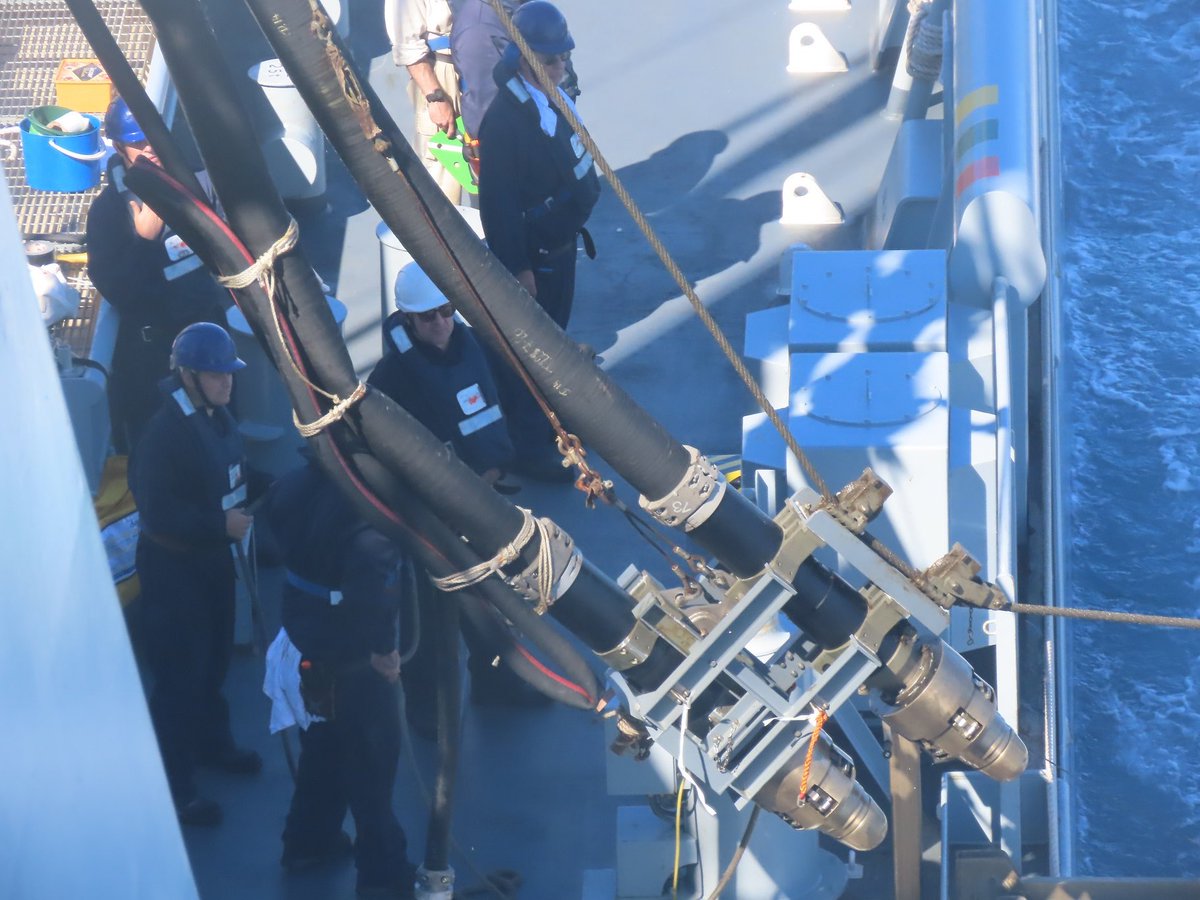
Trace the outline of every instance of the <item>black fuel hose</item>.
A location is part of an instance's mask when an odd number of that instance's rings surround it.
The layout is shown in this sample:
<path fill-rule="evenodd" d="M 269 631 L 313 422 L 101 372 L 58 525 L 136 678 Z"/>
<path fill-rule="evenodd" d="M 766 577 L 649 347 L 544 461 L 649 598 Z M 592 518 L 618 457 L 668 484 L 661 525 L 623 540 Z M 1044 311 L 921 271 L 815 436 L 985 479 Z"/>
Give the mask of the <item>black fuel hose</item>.
<path fill-rule="evenodd" d="M 566 424 L 652 502 L 667 498 L 687 480 L 691 461 L 684 447 L 587 359 L 485 249 L 431 179 L 368 84 L 357 73 L 332 23 L 319 4 L 308 0 L 246 0 L 295 85 L 362 190 L 396 236 L 448 298 L 474 322 L 491 348 L 526 372 Z M 690 534 L 737 576 L 752 577 L 777 555 L 782 543 L 782 529 L 741 494 L 727 489 L 709 517 Z M 862 626 L 866 607 L 850 584 L 810 559 L 802 564 L 798 584 L 814 581 L 823 594 L 789 606 L 788 613 L 803 630 L 825 633 L 828 646 L 838 646 Z M 580 635 L 595 650 L 601 631 L 633 622 L 628 610 L 619 611 L 598 583 L 578 591 L 578 583 L 566 592 L 600 604 L 600 609 Z M 446 518 L 458 530 L 461 522 Z M 386 451 L 371 441 L 381 455 Z"/>
<path fill-rule="evenodd" d="M 554 408 L 562 413 L 579 435 L 645 496 L 659 499 L 674 489 L 686 472 L 690 459 L 684 447 L 593 364 L 524 291 L 481 242 L 430 177 L 368 82 L 359 75 L 341 40 L 322 11 L 303 0 L 245 0 L 329 140 L 368 199 L 407 250 L 460 310 L 476 325 L 476 333 L 503 357 L 507 346 L 516 353 Z M 777 524 L 739 493 L 727 489 L 716 511 L 690 535 L 737 575 L 750 578 L 775 556 L 783 539 Z M 794 586 L 804 594 L 785 611 L 800 628 L 827 647 L 839 646 L 861 626 L 867 606 L 855 589 L 811 558 L 800 567 Z"/>
<path fill-rule="evenodd" d="M 403 245 L 502 359 L 513 353 L 569 426 L 645 496 L 656 499 L 666 496 L 683 480 L 690 463 L 688 451 L 605 374 L 591 363 L 482 244 L 450 202 L 441 193 L 366 80 L 358 75 L 342 42 L 320 6 L 304 0 L 246 0 L 291 79 L 361 189 Z M 691 536 L 739 576 L 756 574 L 776 554 L 782 538 L 778 526 L 738 492 L 727 491 L 718 508 Z"/>
<path fill-rule="evenodd" d="M 275 188 L 228 69 L 221 62 L 221 50 L 198 4 L 180 0 L 144 0 L 195 136 L 232 227 L 256 257 L 270 250 L 289 228 L 290 219 Z M 409 488 L 457 533 L 466 538 L 481 558 L 491 558 L 517 536 L 525 520 L 522 513 L 500 496 L 388 398 L 370 389 L 336 426 L 353 429 L 366 446 L 387 468 L 403 477 Z M 276 268 L 282 293 L 282 310 L 296 336 L 295 355 L 324 390 L 348 398 L 358 387 L 358 380 L 315 275 L 300 247 L 279 257 Z M 573 583 L 551 607 L 558 616 L 565 610 L 588 626 L 575 632 L 592 648 L 609 649 L 633 628 L 632 601 L 620 588 L 585 560 Z M 535 563 L 541 539 L 536 533 L 507 572 L 518 572 Z"/>
<path fill-rule="evenodd" d="M 380 467 L 372 478 L 357 474 L 327 433 L 318 437 L 318 457 L 365 517 L 394 538 L 435 575 L 445 575 L 473 565 L 479 559 L 396 479 Z M 555 699 L 580 708 L 592 708 L 599 693 L 592 671 L 573 646 L 508 586 L 493 578 L 474 587 L 561 669 L 567 677 L 527 664 L 527 652 L 502 641 L 497 652 L 537 689 Z M 215 273 L 233 274 L 247 265 L 249 254 L 229 228 L 203 200 L 190 194 L 159 167 L 139 160 L 129 171 L 129 185 L 156 210 Z M 234 294 L 249 324 L 283 378 L 294 405 L 303 414 L 316 416 L 319 409 L 311 390 L 288 363 L 276 341 L 267 338 L 274 326 L 262 320 L 268 300 L 256 281 Z M 380 482 L 392 499 L 385 502 L 374 494 Z M 404 517 L 391 511 L 404 510 Z"/>

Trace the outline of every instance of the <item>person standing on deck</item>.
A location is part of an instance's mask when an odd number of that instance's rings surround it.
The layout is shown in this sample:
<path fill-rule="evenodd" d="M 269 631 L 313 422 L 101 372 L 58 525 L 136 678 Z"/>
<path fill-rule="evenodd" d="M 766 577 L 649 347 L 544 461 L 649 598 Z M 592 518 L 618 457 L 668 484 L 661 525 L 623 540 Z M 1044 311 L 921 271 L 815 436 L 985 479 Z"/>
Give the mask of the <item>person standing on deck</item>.
<path fill-rule="evenodd" d="M 402 739 L 395 686 L 400 674 L 398 619 L 409 579 L 402 577 L 406 561 L 396 544 L 361 518 L 336 485 L 310 458 L 304 466 L 280 478 L 269 494 L 262 513 L 281 549 L 286 570 L 281 630 L 268 655 L 267 684 L 299 686 L 304 712 L 288 715 L 302 725 L 301 748 L 294 791 L 283 834 L 282 866 L 293 871 L 336 859 L 348 852 L 351 843 L 341 827 L 348 807 L 354 818 L 357 839 L 354 843 L 358 896 L 412 898 L 416 871 L 407 858 L 407 840 L 391 805 Z"/>
<path fill-rule="evenodd" d="M 160 401 L 156 384 L 167 375 L 172 341 L 183 327 L 201 321 L 220 323 L 231 302 L 228 293 L 219 286 L 197 257 L 154 211 L 127 188 L 124 173 L 141 156 L 157 164 L 156 155 L 123 99 L 114 99 L 105 116 L 105 130 L 117 152 L 109 160 L 107 184 L 89 208 L 86 227 L 88 274 L 95 287 L 120 315 L 109 390 L 114 443 L 120 452 L 130 453 Z"/>
<path fill-rule="evenodd" d="M 454 307 L 415 261 L 401 268 L 393 290 L 397 309 L 383 324 L 386 352 L 368 378 L 368 383 L 392 398 L 457 454 L 459 458 L 491 484 L 495 484 L 512 462 L 513 450 L 486 354 L 470 328 L 456 321 Z"/>
<path fill-rule="evenodd" d="M 236 747 L 230 728 L 228 704 L 222 694 L 233 646 L 235 570 L 232 545 L 245 537 L 253 518 L 241 508 L 247 498 L 244 458 L 237 423 L 226 409 L 232 390 L 233 372 L 244 367 L 227 332 L 213 323 L 196 323 L 182 330 L 173 342 L 170 363 L 174 375 L 161 382 L 165 400 L 147 425 L 131 459 L 129 483 L 139 511 L 141 528 L 135 561 L 141 583 L 145 655 L 153 680 L 149 705 L 179 821 L 193 825 L 218 825 L 222 817 L 218 804 L 199 796 L 193 779 L 197 761 L 238 775 L 258 773 L 262 761 L 256 753 Z"/>
<path fill-rule="evenodd" d="M 448 0 L 387 0 L 385 7 L 385 26 L 392 45 L 394 63 L 407 68 L 410 79 L 408 91 L 414 109 L 416 150 L 427 170 L 449 200 L 457 205 L 462 201 L 461 186 L 448 169 L 439 162 L 429 149 L 429 141 L 440 129 L 449 137 L 455 137 L 460 97 L 458 78 L 450 58 L 451 10 Z"/>
<path fill-rule="evenodd" d="M 560 86 L 574 42 L 563 14 L 547 0 L 531 0 L 518 8 L 512 21 L 547 71 L 552 84 L 539 87 L 535 73 L 511 43 L 492 74 L 499 91 L 485 113 L 480 132 L 480 214 L 488 247 L 562 330 L 567 330 L 574 296 L 578 238 L 582 235 L 589 258 L 596 252 L 584 226 L 599 196 L 600 184 L 592 159 L 567 121 L 547 97 L 546 91 L 559 91 L 559 98 L 573 110 L 573 103 Z M 517 448 L 517 469 L 536 478 L 554 472 L 559 458 L 553 446 L 553 433 L 531 393 L 507 366 L 501 377 L 502 398 L 510 417 L 510 431 Z"/>

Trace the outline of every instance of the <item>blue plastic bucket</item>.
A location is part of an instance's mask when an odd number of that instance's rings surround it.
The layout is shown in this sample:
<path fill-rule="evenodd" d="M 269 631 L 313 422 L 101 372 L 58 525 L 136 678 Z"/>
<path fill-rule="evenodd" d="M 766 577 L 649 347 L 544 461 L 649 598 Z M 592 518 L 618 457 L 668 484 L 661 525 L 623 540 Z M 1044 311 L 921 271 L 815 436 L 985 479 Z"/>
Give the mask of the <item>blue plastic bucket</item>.
<path fill-rule="evenodd" d="M 89 130 L 76 134 L 43 135 L 33 131 L 28 117 L 21 122 L 20 127 L 26 182 L 32 189 L 61 192 L 76 192 L 88 190 L 99 183 L 101 162 L 107 154 L 100 137 L 99 122 L 95 116 L 85 115 L 92 125 Z"/>

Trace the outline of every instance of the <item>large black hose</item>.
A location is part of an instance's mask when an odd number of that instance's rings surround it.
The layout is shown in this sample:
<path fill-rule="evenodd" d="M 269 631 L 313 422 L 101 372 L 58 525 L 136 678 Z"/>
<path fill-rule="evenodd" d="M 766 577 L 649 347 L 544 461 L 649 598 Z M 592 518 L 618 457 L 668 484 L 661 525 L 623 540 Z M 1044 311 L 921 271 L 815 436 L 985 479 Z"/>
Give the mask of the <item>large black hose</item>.
<path fill-rule="evenodd" d="M 504 359 L 513 355 L 575 432 L 644 495 L 656 500 L 670 493 L 685 476 L 690 462 L 687 450 L 578 349 L 482 244 L 432 180 L 367 82 L 359 77 L 341 41 L 321 7 L 304 0 L 246 0 L 298 90 L 371 204 L 435 283 L 476 326 L 478 334 Z M 741 495 L 730 490 L 710 518 L 692 536 L 738 575 L 748 576 L 757 572 L 776 554 L 782 538 L 778 526 Z"/>
<path fill-rule="evenodd" d="M 317 438 L 319 458 L 366 519 L 395 539 L 428 570 L 441 577 L 475 564 L 479 559 L 394 477 L 380 466 L 367 464 L 368 473 L 351 478 L 349 472 L 354 470 L 327 433 Z M 474 588 L 537 645 L 562 669 L 568 679 L 541 673 L 511 641 L 503 642 L 498 652 L 522 677 L 553 698 L 584 709 L 593 706 L 598 692 L 592 671 L 565 637 L 529 609 L 525 601 L 500 580 L 488 579 Z M 140 161 L 129 171 L 129 185 L 142 196 L 201 257 L 212 272 L 235 274 L 248 264 L 248 253 L 204 200 L 188 195 L 181 186 L 156 166 Z M 264 319 L 269 303 L 258 281 L 234 293 L 249 324 L 282 376 L 296 410 L 313 418 L 320 412 L 313 394 L 297 372 L 293 371 L 275 337 L 272 324 Z M 370 495 L 382 486 L 388 502 Z M 404 510 L 402 517 L 392 510 Z"/>
<path fill-rule="evenodd" d="M 143 0 L 143 5 L 153 22 L 206 165 L 233 227 L 256 257 L 270 250 L 289 228 L 290 219 L 275 189 L 227 68 L 215 63 L 221 51 L 198 4 L 181 0 Z M 466 538 L 480 558 L 490 558 L 515 538 L 524 523 L 523 514 L 488 486 L 399 407 L 377 391 L 367 390 L 361 401 L 346 414 L 339 426 L 353 429 L 368 450 L 390 470 L 402 476 L 409 487 L 457 533 Z M 324 389 L 345 399 L 358 388 L 358 381 L 319 284 L 303 253 L 298 248 L 281 256 L 276 264 L 283 299 L 282 311 L 294 333 L 297 360 Z M 578 635 L 594 648 L 608 649 L 617 642 L 605 643 L 616 633 L 618 642 L 632 627 L 631 599 L 586 560 L 576 578 L 552 609 L 572 611 L 577 621 L 590 622 Z M 520 572 L 535 562 L 541 538 L 535 534 L 507 572 Z M 579 596 L 588 598 L 576 611 L 570 608 Z"/>
<path fill-rule="evenodd" d="M 194 194 L 201 195 L 202 191 L 194 173 L 171 138 L 169 130 L 107 26 L 92 0 L 64 0 L 118 93 L 128 106 L 165 170 Z"/>
<path fill-rule="evenodd" d="M 688 452 L 601 371 L 577 352 L 577 348 L 488 251 L 435 184 L 366 80 L 361 78 L 324 13 L 304 0 L 245 0 L 326 135 L 373 206 L 426 272 L 477 327 L 477 332 L 498 353 L 515 352 L 555 409 L 560 410 L 579 434 L 646 496 L 659 499 L 675 488 L 690 465 Z M 782 538 L 778 526 L 738 492 L 727 490 L 716 512 L 690 534 L 738 576 L 751 577 L 775 556 Z M 802 564 L 794 586 L 805 594 L 787 607 L 788 616 L 825 647 L 837 647 L 862 624 L 866 604 L 851 586 L 812 559 Z M 570 623 L 576 633 L 583 623 Z"/>

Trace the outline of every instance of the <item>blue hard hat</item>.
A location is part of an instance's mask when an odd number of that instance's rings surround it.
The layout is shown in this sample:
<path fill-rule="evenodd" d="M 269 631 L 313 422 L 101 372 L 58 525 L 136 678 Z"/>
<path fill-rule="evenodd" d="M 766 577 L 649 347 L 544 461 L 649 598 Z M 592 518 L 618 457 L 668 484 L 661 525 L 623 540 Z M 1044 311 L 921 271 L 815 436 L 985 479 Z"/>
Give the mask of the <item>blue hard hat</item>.
<path fill-rule="evenodd" d="M 171 355 L 171 368 L 210 372 L 231 373 L 245 367 L 245 362 L 238 357 L 233 340 L 223 327 L 213 323 L 201 322 L 186 326 L 174 339 Z"/>
<path fill-rule="evenodd" d="M 127 104 L 122 98 L 118 97 L 109 106 L 104 119 L 105 132 L 110 140 L 126 144 L 147 140 L 144 133 L 134 117 Z"/>
<path fill-rule="evenodd" d="M 513 16 L 513 22 L 534 52 L 544 54 L 556 54 L 570 51 L 575 48 L 575 43 L 569 31 L 566 19 L 560 10 L 547 0 L 530 0 L 519 7 Z"/>

